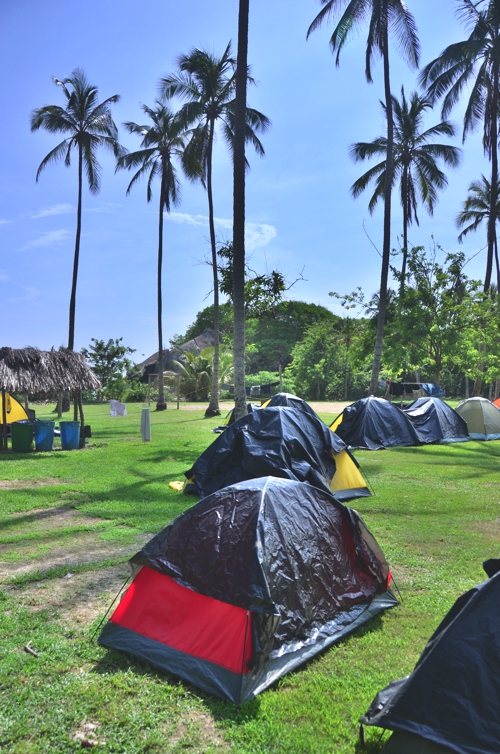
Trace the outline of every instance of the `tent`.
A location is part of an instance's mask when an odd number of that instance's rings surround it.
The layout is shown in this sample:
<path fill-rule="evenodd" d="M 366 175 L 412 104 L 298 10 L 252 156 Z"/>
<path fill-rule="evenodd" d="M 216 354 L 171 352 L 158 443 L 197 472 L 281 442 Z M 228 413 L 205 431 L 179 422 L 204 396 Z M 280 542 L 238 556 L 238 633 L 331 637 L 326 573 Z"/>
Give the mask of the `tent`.
<path fill-rule="evenodd" d="M 493 405 L 500 409 L 500 398 L 497 398 L 497 399 L 493 401 Z"/>
<path fill-rule="evenodd" d="M 298 409 L 279 406 L 256 411 L 243 417 L 231 425 L 204 451 L 191 468 L 184 473 L 188 480 L 184 492 L 198 494 L 203 497 L 232 484 L 254 478 L 270 475 L 307 482 L 318 488 L 335 493 L 343 501 L 371 495 L 357 463 L 348 451 L 345 444 L 318 418 Z"/>
<path fill-rule="evenodd" d="M 485 561 L 485 571 L 491 563 L 497 565 L 488 572 L 493 573 L 490 579 L 461 596 L 441 623 L 427 644 L 413 672 L 409 677 L 391 684 L 378 694 L 368 711 L 361 718 L 362 723 L 397 731 L 390 740 L 384 752 L 394 754 L 445 754 L 453 752 L 460 754 L 498 754 L 500 748 L 500 572 L 494 573 L 500 561 Z"/>
<path fill-rule="evenodd" d="M 467 423 L 453 408 L 437 397 L 427 397 L 418 399 L 402 410 L 411 421 L 421 443 L 432 443 L 436 442 L 447 443 L 469 441 Z"/>
<path fill-rule="evenodd" d="M 29 418 L 25 410 L 19 401 L 8 393 L 5 393 L 5 405 L 6 423 L 10 424 L 17 421 L 26 420 Z M 3 408 L 3 401 L 2 392 L 0 392 L 0 424 L 3 424 L 3 417 L 4 413 Z"/>
<path fill-rule="evenodd" d="M 238 704 L 253 697 L 278 679 L 397 601 L 388 587 L 389 569 L 381 550 L 359 516 L 331 496 L 304 483 L 269 477 L 251 480 L 220 490 L 187 510 L 145 545 L 130 561 L 137 574 L 98 640 L 105 647 L 122 650 L 183 678 L 201 688 Z"/>
<path fill-rule="evenodd" d="M 234 407 L 226 414 L 223 424 L 215 429 L 222 431 L 226 429 L 229 425 L 233 424 L 235 420 L 234 417 Z M 247 413 L 251 413 L 261 408 L 259 404 L 247 403 Z"/>
<path fill-rule="evenodd" d="M 419 445 L 421 442 L 411 422 L 404 412 L 396 406 L 385 399 L 370 396 L 361 399 L 346 408 L 333 423 L 330 428 L 350 447 L 374 450 L 390 447 Z"/>
<path fill-rule="evenodd" d="M 479 397 L 474 397 L 463 401 L 459 404 L 456 410 L 467 422 L 469 435 L 471 439 L 478 440 L 495 440 L 500 439 L 500 409 L 493 405 L 489 400 Z"/>
<path fill-rule="evenodd" d="M 315 417 L 317 417 L 316 412 L 301 398 L 289 393 L 280 392 L 276 394 L 264 403 L 262 404 L 262 408 L 278 406 L 284 406 L 299 409 L 306 412 Z"/>

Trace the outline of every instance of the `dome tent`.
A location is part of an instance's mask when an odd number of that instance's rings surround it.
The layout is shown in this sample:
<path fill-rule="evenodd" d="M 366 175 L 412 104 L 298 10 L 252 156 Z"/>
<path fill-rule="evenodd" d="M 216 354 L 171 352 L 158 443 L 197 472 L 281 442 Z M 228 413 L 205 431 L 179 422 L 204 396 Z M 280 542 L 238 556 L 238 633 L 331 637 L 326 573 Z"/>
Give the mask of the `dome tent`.
<path fill-rule="evenodd" d="M 500 439 L 500 410 L 487 399 L 480 397 L 473 397 L 463 401 L 458 405 L 456 411 L 467 421 L 469 435 L 472 440 L 496 440 Z"/>
<path fill-rule="evenodd" d="M 330 427 L 349 447 L 376 450 L 391 447 L 419 445 L 421 442 L 412 424 L 406 414 L 393 404 L 385 399 L 370 396 L 362 399 L 345 408 Z"/>
<path fill-rule="evenodd" d="M 483 564 L 491 578 L 459 597 L 427 644 L 413 672 L 409 677 L 393 683 L 379 693 L 368 710 L 361 718 L 361 724 L 373 725 L 395 731 L 384 750 L 384 754 L 447 754 L 451 751 L 460 754 L 497 754 L 500 749 L 500 630 L 500 582 L 499 561 L 491 560 Z"/>
<path fill-rule="evenodd" d="M 424 443 L 431 443 L 438 442 L 442 443 L 463 442 L 469 440 L 467 422 L 450 406 L 439 398 L 435 397 L 424 397 L 418 399 L 402 410 L 411 421 L 420 441 Z"/>
<path fill-rule="evenodd" d="M 301 410 L 306 412 L 315 417 L 317 417 L 316 412 L 301 398 L 292 394 L 281 392 L 276 394 L 262 404 L 262 408 L 278 406 L 284 406 Z"/>
<path fill-rule="evenodd" d="M 346 501 L 371 494 L 356 462 L 347 449 L 345 444 L 318 418 L 298 409 L 280 406 L 258 410 L 241 418 L 228 427 L 199 457 L 191 469 L 185 472 L 188 481 L 184 492 L 198 494 L 203 497 L 232 484 L 254 478 L 270 475 L 307 482 L 318 488 L 335 494 L 339 500 Z"/>
<path fill-rule="evenodd" d="M 397 601 L 388 588 L 389 569 L 381 550 L 359 516 L 326 493 L 300 482 L 269 477 L 233 485 L 217 492 L 185 511 L 129 561 L 136 570 L 135 578 L 101 634 L 100 644 L 127 652 L 186 679 L 201 688 L 236 703 L 252 698 L 279 678 Z"/>

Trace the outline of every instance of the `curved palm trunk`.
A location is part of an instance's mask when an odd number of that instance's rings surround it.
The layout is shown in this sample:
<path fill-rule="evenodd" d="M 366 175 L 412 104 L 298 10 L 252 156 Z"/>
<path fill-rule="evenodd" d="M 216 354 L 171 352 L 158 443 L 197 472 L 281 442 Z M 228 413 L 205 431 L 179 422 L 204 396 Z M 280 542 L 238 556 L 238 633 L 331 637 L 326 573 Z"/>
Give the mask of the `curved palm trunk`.
<path fill-rule="evenodd" d="M 163 245 L 163 213 L 165 189 L 165 178 L 163 174 L 162 175 L 160 194 L 159 219 L 158 252 L 158 276 L 157 280 L 158 322 L 158 335 L 159 391 L 158 400 L 156 406 L 157 411 L 166 410 L 167 406 L 165 401 L 164 390 L 164 378 L 163 374 L 164 370 L 163 351 L 162 324 L 162 267 Z"/>
<path fill-rule="evenodd" d="M 209 207 L 209 224 L 213 275 L 214 301 L 214 356 L 213 363 L 212 384 L 209 405 L 205 412 L 206 417 L 216 416 L 220 415 L 219 404 L 219 370 L 220 348 L 219 325 L 219 292 L 216 243 L 214 221 L 214 217 L 212 187 L 212 157 L 213 145 L 214 123 L 212 118 L 210 126 L 207 160 L 207 191 Z"/>
<path fill-rule="evenodd" d="M 237 68 L 236 73 L 235 112 L 234 133 L 234 176 L 233 199 L 233 299 L 234 321 L 234 374 L 235 396 L 235 419 L 239 419 L 246 414 L 245 371 L 245 311 L 244 288 L 245 248 L 245 126 L 246 100 L 248 36 L 249 0 L 239 0 Z"/>
<path fill-rule="evenodd" d="M 369 394 L 375 394 L 377 389 L 380 371 L 387 300 L 387 289 L 390 255 L 391 196 L 393 169 L 393 112 L 390 85 L 387 17 L 384 24 L 383 43 L 384 83 L 387 120 L 387 140 L 386 175 L 384 197 L 384 227 L 383 248 L 378 319 L 371 379 L 369 390 Z"/>
<path fill-rule="evenodd" d="M 498 178 L 498 121 L 496 115 L 491 116 L 491 132 L 490 136 L 491 150 L 491 178 L 490 201 L 488 224 L 488 245 L 487 264 L 484 285 L 484 291 L 488 292 L 491 282 L 496 233 Z M 498 66 L 494 67 L 493 78 L 492 111 L 493 115 L 498 112 L 498 95 L 499 75 Z"/>
<path fill-rule="evenodd" d="M 408 248 L 408 219 L 409 215 L 408 202 L 408 166 L 405 165 L 403 170 L 402 183 L 403 207 L 403 256 L 401 273 L 400 292 L 400 299 L 404 293 L 405 283 Z"/>
<path fill-rule="evenodd" d="M 78 195 L 77 218 L 77 223 L 72 283 L 69 312 L 69 323 L 68 350 L 74 350 L 75 313 L 76 309 L 76 295 L 78 271 L 80 246 L 81 228 L 82 202 L 82 184 L 83 162 L 83 152 L 81 144 L 79 144 L 78 151 Z"/>

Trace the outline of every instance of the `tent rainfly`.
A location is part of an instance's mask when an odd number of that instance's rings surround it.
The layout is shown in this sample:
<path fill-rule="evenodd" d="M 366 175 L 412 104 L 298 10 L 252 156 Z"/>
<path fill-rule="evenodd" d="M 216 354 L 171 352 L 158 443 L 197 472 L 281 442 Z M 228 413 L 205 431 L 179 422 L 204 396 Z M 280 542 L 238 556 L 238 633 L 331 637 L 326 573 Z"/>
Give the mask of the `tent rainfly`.
<path fill-rule="evenodd" d="M 70 391 L 93 390 L 101 389 L 101 383 L 86 363 L 85 358 L 79 352 L 58 350 L 44 351 L 34 348 L 14 349 L 3 346 L 0 350 L 0 389 L 2 393 L 2 406 L 6 408 L 6 393 L 42 393 L 59 392 L 65 390 Z M 3 442 L 3 447 L 6 448 L 6 416 L 3 416 L 2 421 L 4 429 Z"/>
<path fill-rule="evenodd" d="M 439 398 L 435 397 L 427 397 L 418 399 L 402 410 L 412 423 L 421 443 L 448 443 L 469 441 L 467 422 L 453 408 Z"/>
<path fill-rule="evenodd" d="M 361 399 L 344 409 L 330 427 L 349 447 L 376 450 L 391 447 L 419 445 L 421 441 L 408 417 L 397 406 L 384 399 L 370 396 Z"/>
<path fill-rule="evenodd" d="M 280 678 L 382 611 L 398 603 L 388 587 L 390 572 L 381 549 L 358 515 L 327 493 L 301 482 L 266 476 L 230 486 L 211 494 L 179 516 L 129 560 L 135 577 L 104 629 L 98 641 L 106 647 L 122 650 L 179 676 L 205 690 L 236 703 L 250 699 Z"/>

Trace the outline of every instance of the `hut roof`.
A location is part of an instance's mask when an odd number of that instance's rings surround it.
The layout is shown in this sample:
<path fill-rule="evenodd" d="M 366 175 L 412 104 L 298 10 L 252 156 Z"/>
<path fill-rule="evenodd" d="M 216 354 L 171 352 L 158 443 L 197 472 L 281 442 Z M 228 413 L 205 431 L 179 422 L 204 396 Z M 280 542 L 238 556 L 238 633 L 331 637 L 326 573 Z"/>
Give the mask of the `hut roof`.
<path fill-rule="evenodd" d="M 78 352 L 58 350 L 42 351 L 35 348 L 14 349 L 3 346 L 0 350 L 0 389 L 15 393 L 45 393 L 63 390 L 88 390 L 101 389 L 101 383 L 86 363 L 84 356 Z"/>

